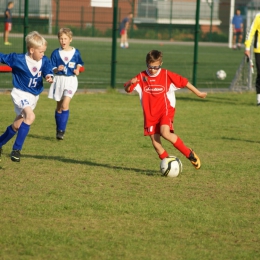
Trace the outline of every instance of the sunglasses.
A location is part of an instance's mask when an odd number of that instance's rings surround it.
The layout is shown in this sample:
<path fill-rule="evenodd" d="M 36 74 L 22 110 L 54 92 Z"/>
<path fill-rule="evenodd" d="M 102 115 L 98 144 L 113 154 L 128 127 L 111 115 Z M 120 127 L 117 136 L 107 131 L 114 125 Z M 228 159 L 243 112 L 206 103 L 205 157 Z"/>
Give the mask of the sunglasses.
<path fill-rule="evenodd" d="M 148 69 L 159 70 L 161 67 L 161 65 L 157 66 L 151 66 L 148 64 L 147 63 L 147 67 Z"/>

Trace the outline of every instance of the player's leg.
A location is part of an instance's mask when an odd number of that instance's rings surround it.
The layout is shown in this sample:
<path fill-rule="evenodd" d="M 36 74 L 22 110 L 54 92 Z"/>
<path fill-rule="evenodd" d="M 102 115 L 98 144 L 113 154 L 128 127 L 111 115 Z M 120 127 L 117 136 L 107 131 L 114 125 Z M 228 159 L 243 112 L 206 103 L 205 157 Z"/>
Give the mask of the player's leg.
<path fill-rule="evenodd" d="M 199 158 L 192 149 L 187 147 L 183 142 L 180 137 L 173 133 L 170 125 L 161 125 L 161 136 L 166 140 L 172 143 L 174 147 L 182 153 L 185 157 L 189 159 L 196 169 L 199 169 L 201 166 L 200 160 Z"/>
<path fill-rule="evenodd" d="M 242 32 L 239 32 L 237 38 L 238 36 L 238 38 L 237 42 L 238 40 L 237 45 L 237 47 L 240 51 L 241 47 L 242 39 L 243 35 L 242 37 Z"/>
<path fill-rule="evenodd" d="M 28 106 L 23 109 L 22 113 L 23 119 L 21 116 L 17 116 L 13 124 L 13 127 L 17 130 L 17 134 L 16 139 L 13 146 L 13 150 L 11 154 L 11 160 L 15 162 L 20 162 L 20 151 L 21 151 L 25 140 L 30 130 L 30 125 L 34 122 L 35 118 L 35 115 L 33 111 L 32 107 Z"/>
<path fill-rule="evenodd" d="M 255 60 L 257 71 L 256 84 L 256 88 L 257 102 L 257 106 L 260 106 L 260 53 L 255 53 Z"/>
<path fill-rule="evenodd" d="M 235 32 L 233 33 L 233 37 L 232 46 L 233 50 L 236 50 L 236 45 L 237 37 L 237 33 Z"/>
<path fill-rule="evenodd" d="M 11 159 L 16 162 L 20 162 L 20 152 L 22 149 L 24 141 L 28 134 L 30 129 L 30 125 L 34 122 L 35 118 L 35 115 L 33 111 L 36 106 L 39 97 L 38 95 L 36 96 L 30 93 L 14 88 L 11 93 L 12 100 L 14 104 L 15 110 L 17 116 L 12 126 L 13 130 L 17 131 L 16 139 L 13 146 L 13 150 L 11 154 Z"/>
<path fill-rule="evenodd" d="M 0 160 L 1 162 L 1 157 L 3 150 L 3 148 L 2 148 L 9 140 L 13 138 L 13 137 L 16 133 L 17 131 L 14 129 L 13 124 L 7 127 L 5 132 L 0 136 Z M 21 115 L 20 117 L 22 118 Z"/>
<path fill-rule="evenodd" d="M 121 37 L 120 42 L 120 47 L 122 48 L 126 47 L 124 46 L 125 38 L 125 30 L 123 29 L 121 29 L 120 33 Z"/>
<path fill-rule="evenodd" d="M 5 27 L 4 38 L 4 44 L 7 45 L 11 45 L 11 42 L 10 44 L 8 40 L 9 38 L 9 33 L 11 30 L 11 25 L 13 24 L 9 23 L 5 23 Z"/>
<path fill-rule="evenodd" d="M 161 143 L 160 136 L 160 134 L 152 134 L 154 135 L 150 135 L 150 138 L 152 142 L 152 144 L 159 157 L 161 160 L 167 157 L 168 157 L 168 153 L 167 152 L 163 147 Z"/>
<path fill-rule="evenodd" d="M 64 138 L 64 136 L 69 117 L 69 106 L 71 99 L 71 97 L 67 96 L 65 96 L 61 101 L 57 102 L 57 107 L 55 117 L 56 118 L 57 132 L 56 138 L 59 140 L 63 140 Z"/>
<path fill-rule="evenodd" d="M 125 32 L 125 48 L 128 48 L 129 47 L 128 40 L 127 29 Z"/>

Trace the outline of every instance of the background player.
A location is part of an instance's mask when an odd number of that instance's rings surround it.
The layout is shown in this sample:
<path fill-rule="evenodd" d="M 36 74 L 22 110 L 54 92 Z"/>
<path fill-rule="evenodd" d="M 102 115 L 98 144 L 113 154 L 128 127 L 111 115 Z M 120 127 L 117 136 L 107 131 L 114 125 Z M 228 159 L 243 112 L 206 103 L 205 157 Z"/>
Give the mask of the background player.
<path fill-rule="evenodd" d="M 119 27 L 121 39 L 120 42 L 120 47 L 123 48 L 128 48 L 129 46 L 128 39 L 128 35 L 127 33 L 130 22 L 130 21 L 133 17 L 133 13 L 131 12 L 127 15 L 128 16 L 124 18 L 120 24 L 120 29 Z"/>
<path fill-rule="evenodd" d="M 243 17 L 241 15 L 241 11 L 238 9 L 236 9 L 236 13 L 233 17 L 232 21 L 233 33 L 233 48 L 235 51 L 238 47 L 240 50 L 243 37 Z"/>
<path fill-rule="evenodd" d="M 4 14 L 5 18 L 4 23 L 5 21 L 4 30 L 4 44 L 7 45 L 13 45 L 8 41 L 9 33 L 12 29 L 12 10 L 11 10 L 14 6 L 14 2 L 12 1 L 11 0 L 8 4 Z"/>
<path fill-rule="evenodd" d="M 20 162 L 20 151 L 22 150 L 23 144 L 30 130 L 30 125 L 35 121 L 35 115 L 33 111 L 36 106 L 40 94 L 43 90 L 43 82 L 42 77 L 44 77 L 47 82 L 52 82 L 52 69 L 50 61 L 44 54 L 47 47 L 47 42 L 38 32 L 34 31 L 26 36 L 27 54 L 15 54 L 17 53 L 6 54 L 0 53 L 0 62 L 6 64 L 12 68 L 13 85 L 14 87 L 11 94 L 15 109 L 16 117 L 12 125 L 8 126 L 4 134 L 0 136 L 0 159 L 2 152 L 2 146 L 5 145 L 17 132 L 17 136 L 13 146 L 13 150 L 11 153 L 11 160 L 15 162 Z"/>
<path fill-rule="evenodd" d="M 153 146 L 158 155 L 161 160 L 169 156 L 168 155 L 167 151 L 163 148 L 160 137 L 162 137 L 174 145 L 173 146 L 189 159 L 196 169 L 200 169 L 201 165 L 200 160 L 193 150 L 185 146 L 184 142 L 173 132 L 173 120 L 175 112 L 175 105 L 176 101 L 174 92 L 180 88 L 186 87 L 199 97 L 204 99 L 208 93 L 201 92 L 197 89 L 185 78 L 173 72 L 161 68 L 162 62 L 162 52 L 156 50 L 152 50 L 147 54 L 146 59 L 147 69 L 141 72 L 135 77 L 128 81 L 124 86 L 126 92 L 132 92 L 134 89 L 138 92 L 143 110 L 144 118 L 144 136 L 150 136 Z"/>
<path fill-rule="evenodd" d="M 58 33 L 58 37 L 60 45 L 60 48 L 54 50 L 51 55 L 51 60 L 53 67 L 53 71 L 55 74 L 54 81 L 50 88 L 48 97 L 57 101 L 57 104 L 55 112 L 56 130 L 56 138 L 59 140 L 63 140 L 67 124 L 69 117 L 69 105 L 72 98 L 76 92 L 78 87 L 78 82 L 77 75 L 79 75 L 80 69 L 84 64 L 81 58 L 80 51 L 69 45 L 72 41 L 72 31 L 68 28 L 61 28 Z"/>

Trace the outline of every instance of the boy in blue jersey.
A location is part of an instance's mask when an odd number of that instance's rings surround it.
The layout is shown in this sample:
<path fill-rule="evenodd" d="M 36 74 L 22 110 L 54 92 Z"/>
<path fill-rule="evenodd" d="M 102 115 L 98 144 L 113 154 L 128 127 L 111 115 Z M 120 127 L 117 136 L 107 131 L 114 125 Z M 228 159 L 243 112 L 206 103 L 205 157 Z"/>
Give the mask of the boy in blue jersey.
<path fill-rule="evenodd" d="M 48 97 L 55 100 L 57 103 L 55 112 L 56 130 L 56 138 L 59 140 L 63 140 L 67 124 L 69 117 L 69 105 L 72 98 L 76 92 L 78 87 L 78 81 L 77 76 L 79 75 L 80 69 L 84 64 L 81 58 L 80 52 L 76 48 L 69 46 L 72 41 L 72 31 L 68 28 L 61 28 L 58 33 L 58 37 L 60 45 L 60 48 L 54 50 L 51 55 L 51 60 L 53 68 L 53 72 L 55 73 L 54 81 L 50 88 Z"/>
<path fill-rule="evenodd" d="M 11 160 L 15 162 L 20 162 L 20 151 L 21 151 L 25 140 L 30 130 L 30 125 L 35 121 L 35 115 L 33 111 L 36 106 L 40 94 L 43 90 L 43 82 L 42 77 L 44 77 L 48 83 L 52 83 L 53 79 L 52 67 L 49 59 L 44 54 L 47 47 L 47 42 L 38 32 L 34 31 L 26 36 L 27 54 L 18 54 L 14 53 L 6 54 L 0 53 L 0 62 L 6 64 L 12 68 L 13 88 L 11 94 L 12 100 L 14 104 L 15 112 L 17 116 L 12 124 L 6 128 L 6 131 L 0 137 L 0 159 L 2 152 L 2 146 L 5 145 L 17 132 L 16 140 L 15 140 L 11 154 Z"/>

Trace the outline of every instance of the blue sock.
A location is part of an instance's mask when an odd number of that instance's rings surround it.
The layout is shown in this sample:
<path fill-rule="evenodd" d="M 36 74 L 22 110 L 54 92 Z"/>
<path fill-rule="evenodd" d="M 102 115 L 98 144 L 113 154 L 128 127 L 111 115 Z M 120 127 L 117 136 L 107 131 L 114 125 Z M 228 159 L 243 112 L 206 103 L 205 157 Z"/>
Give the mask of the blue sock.
<path fill-rule="evenodd" d="M 22 147 L 26 137 L 27 137 L 28 134 L 30 129 L 30 125 L 26 124 L 27 123 L 22 122 L 19 129 L 18 128 L 18 133 L 14 144 L 13 146 L 13 150 L 22 150 Z"/>
<path fill-rule="evenodd" d="M 3 135 L 0 136 L 0 147 L 1 147 L 7 143 L 16 133 L 12 128 L 11 124 L 10 126 L 7 127 L 6 130 Z"/>
<path fill-rule="evenodd" d="M 66 130 L 66 126 L 69 118 L 69 110 L 65 110 L 67 111 L 62 111 L 61 117 L 60 126 L 58 130 L 66 131 L 64 130 Z"/>

